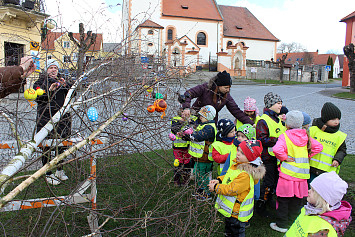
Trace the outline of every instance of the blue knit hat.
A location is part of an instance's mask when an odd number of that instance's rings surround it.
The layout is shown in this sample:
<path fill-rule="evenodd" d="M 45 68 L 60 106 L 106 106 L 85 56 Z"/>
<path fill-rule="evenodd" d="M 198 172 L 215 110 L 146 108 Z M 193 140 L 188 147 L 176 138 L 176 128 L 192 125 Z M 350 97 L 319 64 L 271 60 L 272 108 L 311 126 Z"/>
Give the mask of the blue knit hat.
<path fill-rule="evenodd" d="M 304 117 L 304 120 L 302 126 L 309 125 L 311 122 L 311 118 L 307 113 L 303 112 L 302 113 Z"/>

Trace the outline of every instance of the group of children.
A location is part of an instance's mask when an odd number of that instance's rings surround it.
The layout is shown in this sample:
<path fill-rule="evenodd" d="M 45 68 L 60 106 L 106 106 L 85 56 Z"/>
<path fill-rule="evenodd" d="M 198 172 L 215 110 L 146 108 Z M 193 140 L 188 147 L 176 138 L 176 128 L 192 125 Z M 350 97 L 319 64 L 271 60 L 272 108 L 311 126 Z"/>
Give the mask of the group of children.
<path fill-rule="evenodd" d="M 281 97 L 271 92 L 264 96 L 265 107 L 262 116 L 259 115 L 255 99 L 248 97 L 244 103 L 244 112 L 256 123 L 256 128 L 249 124 L 243 124 L 237 120 L 233 122 L 228 119 L 221 119 L 215 124 L 216 109 L 211 105 L 203 106 L 196 116 L 190 116 L 190 111 L 182 110 L 180 115 L 172 119 L 172 133 L 177 136 L 173 143 L 174 156 L 179 161 L 174 173 L 174 180 L 177 185 L 186 185 L 190 178 L 190 171 L 192 167 L 197 186 L 196 192 L 192 195 L 198 200 L 210 200 L 212 191 L 217 194 L 215 207 L 225 218 L 225 236 L 245 236 L 245 228 L 253 214 L 254 202 L 257 213 L 265 217 L 271 216 L 266 206 L 276 209 L 276 222 L 270 223 L 271 228 L 288 236 L 343 236 L 345 230 L 351 220 L 351 207 L 349 203 L 342 200 L 348 186 L 338 175 L 340 165 L 346 155 L 345 133 L 339 131 L 341 115 L 340 109 L 330 102 L 325 103 L 321 111 L 321 118 L 315 118 L 311 127 L 311 117 L 306 113 L 294 110 L 289 112 L 283 105 Z M 217 178 L 212 180 L 213 163 L 217 163 Z M 276 194 L 276 202 L 273 201 L 273 194 Z M 307 204 L 302 207 L 307 196 Z"/>

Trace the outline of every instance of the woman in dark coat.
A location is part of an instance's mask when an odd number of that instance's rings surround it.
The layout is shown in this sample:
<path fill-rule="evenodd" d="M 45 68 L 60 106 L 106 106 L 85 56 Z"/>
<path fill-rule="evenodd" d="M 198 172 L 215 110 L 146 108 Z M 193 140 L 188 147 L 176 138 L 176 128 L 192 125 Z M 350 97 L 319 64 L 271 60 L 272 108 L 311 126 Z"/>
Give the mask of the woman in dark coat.
<path fill-rule="evenodd" d="M 59 67 L 58 63 L 53 59 L 47 61 L 46 73 L 41 74 L 38 81 L 34 82 L 34 89 L 41 88 L 46 92 L 42 96 L 38 96 L 36 100 L 37 104 L 37 133 L 41 130 L 61 108 L 63 105 L 68 92 L 71 87 L 71 85 L 62 78 L 60 78 L 58 73 Z M 66 114 L 62 115 L 60 120 L 49 134 L 47 138 L 50 139 L 62 139 L 69 138 L 71 134 L 71 116 L 68 111 Z M 57 179 L 63 180 L 67 180 L 68 178 L 65 174 L 61 166 L 59 166 L 54 176 L 51 171 L 47 173 L 47 181 L 53 185 L 57 185 L 61 182 Z M 44 166 L 51 158 L 51 148 L 46 146 L 43 150 L 44 154 L 42 157 L 42 162 Z M 67 147 L 60 146 L 58 149 L 58 154 L 62 154 Z"/>
<path fill-rule="evenodd" d="M 217 122 L 218 120 L 218 112 L 225 106 L 234 117 L 240 121 L 245 124 L 245 123 L 253 125 L 254 123 L 238 106 L 230 94 L 230 88 L 232 84 L 232 80 L 229 73 L 225 71 L 218 73 L 215 77 L 211 78 L 210 81 L 192 88 L 188 90 L 184 93 L 185 101 L 182 105 L 183 109 L 190 108 L 191 102 L 192 99 L 197 98 L 191 108 L 198 112 L 201 107 L 208 105 L 212 105 L 216 110 L 216 116 L 214 120 Z"/>

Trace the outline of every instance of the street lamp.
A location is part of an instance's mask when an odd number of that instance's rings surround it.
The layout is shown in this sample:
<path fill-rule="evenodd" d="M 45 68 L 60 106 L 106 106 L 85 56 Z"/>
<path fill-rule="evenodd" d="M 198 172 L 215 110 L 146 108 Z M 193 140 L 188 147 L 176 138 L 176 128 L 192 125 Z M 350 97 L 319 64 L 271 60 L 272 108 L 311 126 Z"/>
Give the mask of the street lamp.
<path fill-rule="evenodd" d="M 48 31 L 49 28 L 51 30 L 57 27 L 57 24 L 55 20 L 51 19 L 46 19 L 43 24 L 42 28 L 41 29 L 41 41 L 44 41 L 47 35 Z"/>

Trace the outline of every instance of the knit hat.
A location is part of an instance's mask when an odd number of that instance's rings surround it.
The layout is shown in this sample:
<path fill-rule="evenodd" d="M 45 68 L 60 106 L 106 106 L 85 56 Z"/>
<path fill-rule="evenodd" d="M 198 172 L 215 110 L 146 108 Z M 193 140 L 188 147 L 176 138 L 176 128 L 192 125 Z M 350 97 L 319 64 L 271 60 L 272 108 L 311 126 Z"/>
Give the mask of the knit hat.
<path fill-rule="evenodd" d="M 250 162 L 252 162 L 256 160 L 257 158 L 261 156 L 261 153 L 263 149 L 261 142 L 262 141 L 256 140 L 248 140 L 240 143 L 239 147 L 241 148 L 244 154 Z"/>
<path fill-rule="evenodd" d="M 237 132 L 241 132 L 249 139 L 247 140 L 252 140 L 256 138 L 256 131 L 254 127 L 252 125 L 248 124 L 244 124 L 238 128 L 237 131 Z"/>
<path fill-rule="evenodd" d="M 282 106 L 280 111 L 279 115 L 284 114 L 286 115 L 288 112 L 289 111 L 286 106 Z"/>
<path fill-rule="evenodd" d="M 59 63 L 54 59 L 49 59 L 46 64 L 46 72 L 50 66 L 55 65 L 59 70 Z"/>
<path fill-rule="evenodd" d="M 301 128 L 304 120 L 304 116 L 303 116 L 302 112 L 295 110 L 291 110 L 293 111 L 289 111 L 286 115 L 286 123 L 285 121 L 286 126 L 287 126 L 292 129 L 297 128 Z"/>
<path fill-rule="evenodd" d="M 302 112 L 304 119 L 302 126 L 309 125 L 311 122 L 311 118 L 307 113 L 303 112 Z"/>
<path fill-rule="evenodd" d="M 259 113 L 259 111 L 256 105 L 256 100 L 252 98 L 251 98 L 248 96 L 244 101 L 244 111 L 255 111 L 256 117 Z"/>
<path fill-rule="evenodd" d="M 323 106 L 321 110 L 321 120 L 325 123 L 328 121 L 336 118 L 341 119 L 341 112 L 339 108 L 337 106 L 330 102 L 326 102 Z"/>
<path fill-rule="evenodd" d="M 216 111 L 214 107 L 211 105 L 207 105 L 203 107 L 202 107 L 198 113 L 200 115 L 209 121 L 214 119 L 216 115 Z"/>
<path fill-rule="evenodd" d="M 217 77 L 215 81 L 216 85 L 219 86 L 231 86 L 232 84 L 232 80 L 230 76 L 230 74 L 225 71 L 221 72 L 220 71 L 217 75 Z"/>
<path fill-rule="evenodd" d="M 227 136 L 229 132 L 230 132 L 235 128 L 235 124 L 229 119 L 220 119 L 217 124 L 217 130 L 222 138 Z"/>
<path fill-rule="evenodd" d="M 280 96 L 276 94 L 273 94 L 273 92 L 271 92 L 267 93 L 264 97 L 264 103 L 266 108 L 270 108 L 271 107 L 275 104 L 279 102 L 282 102 L 282 100 Z"/>
<path fill-rule="evenodd" d="M 327 203 L 331 206 L 333 206 L 340 202 L 347 191 L 348 185 L 345 181 L 340 178 L 338 174 L 334 171 L 330 171 L 332 172 L 326 172 L 321 174 L 314 179 L 310 184 L 310 185 Z"/>

